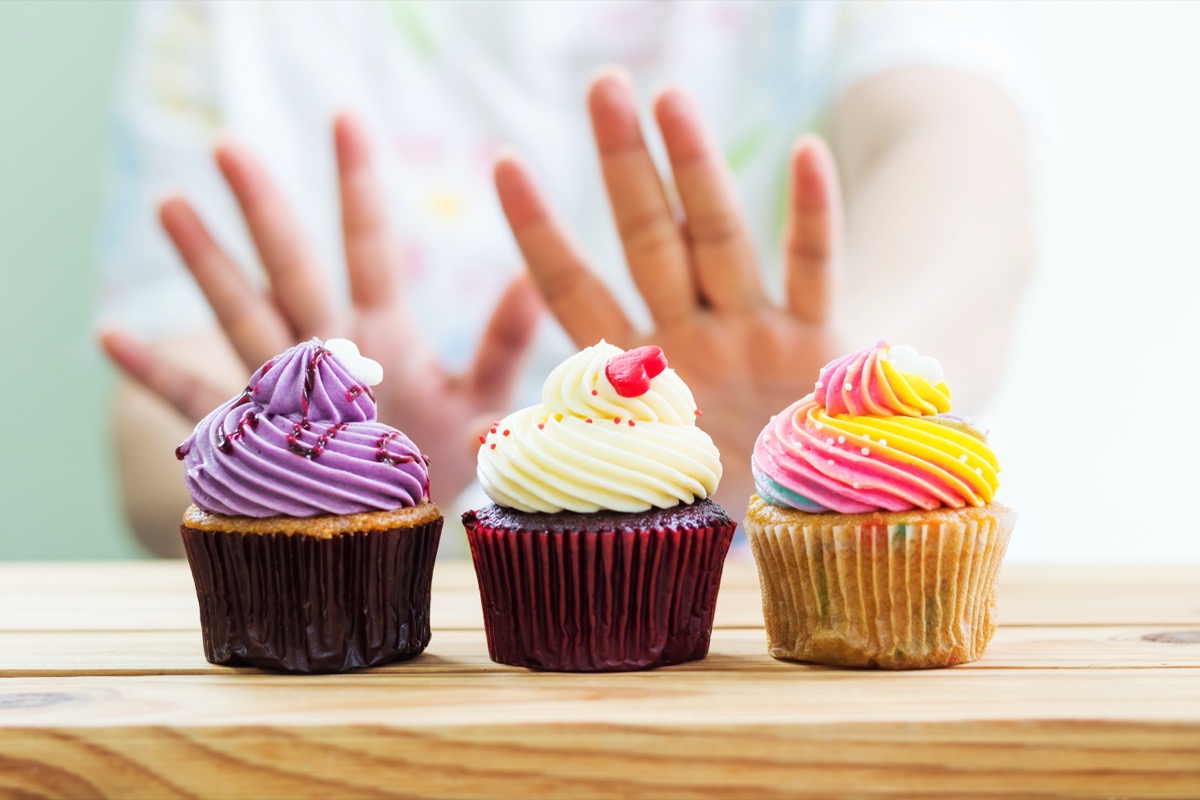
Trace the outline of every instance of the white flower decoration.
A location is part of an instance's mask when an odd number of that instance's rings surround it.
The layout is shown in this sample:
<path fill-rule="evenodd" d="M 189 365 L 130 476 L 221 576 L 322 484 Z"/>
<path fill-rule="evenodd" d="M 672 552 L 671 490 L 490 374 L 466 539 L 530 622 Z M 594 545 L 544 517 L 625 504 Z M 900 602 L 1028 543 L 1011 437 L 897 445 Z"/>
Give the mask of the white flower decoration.
<path fill-rule="evenodd" d="M 943 368 L 939 361 L 932 357 L 920 356 L 914 347 L 906 345 L 898 345 L 889 347 L 886 357 L 899 372 L 921 377 L 934 387 L 944 382 L 944 373 Z"/>
<path fill-rule="evenodd" d="M 324 348 L 334 355 L 352 376 L 366 386 L 374 386 L 380 384 L 383 378 L 383 370 L 381 365 L 376 361 L 361 355 L 358 347 L 353 341 L 342 338 L 333 338 L 324 342 Z"/>

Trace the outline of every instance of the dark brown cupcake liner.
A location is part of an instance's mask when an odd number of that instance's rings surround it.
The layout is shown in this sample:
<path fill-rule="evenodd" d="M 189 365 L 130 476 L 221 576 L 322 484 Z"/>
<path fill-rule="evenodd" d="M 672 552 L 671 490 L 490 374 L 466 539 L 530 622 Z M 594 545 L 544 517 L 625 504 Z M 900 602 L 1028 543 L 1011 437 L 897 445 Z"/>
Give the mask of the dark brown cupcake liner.
<path fill-rule="evenodd" d="M 586 532 L 524 531 L 502 530 L 483 525 L 469 511 L 463 518 L 480 588 L 489 656 L 498 663 L 551 671 L 582 672 L 643 670 L 703 658 L 708 652 L 719 582 L 735 525 L 681 530 L 665 529 Z"/>
<path fill-rule="evenodd" d="M 443 521 L 442 517 L 416 527 L 342 533 L 327 537 L 280 533 L 264 534 L 198 530 L 181 525 L 181 533 L 197 591 L 205 656 L 210 663 L 300 673 L 330 673 L 380 665 L 417 656 L 430 642 L 429 610 L 432 573 Z"/>

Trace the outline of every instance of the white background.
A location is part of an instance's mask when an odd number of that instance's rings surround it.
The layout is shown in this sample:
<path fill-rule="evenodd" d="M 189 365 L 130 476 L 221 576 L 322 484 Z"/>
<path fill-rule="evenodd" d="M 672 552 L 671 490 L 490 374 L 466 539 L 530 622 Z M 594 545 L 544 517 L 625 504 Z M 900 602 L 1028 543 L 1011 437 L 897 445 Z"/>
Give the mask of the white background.
<path fill-rule="evenodd" d="M 1009 553 L 1013 560 L 1200 561 L 1200 474 L 1196 408 L 1200 397 L 1196 352 L 1200 329 L 1200 3 L 1015 3 L 1040 88 L 1039 209 L 1041 256 L 1004 388 L 982 419 L 992 422 L 992 442 L 1004 466 L 1000 499 L 1022 513 Z"/>

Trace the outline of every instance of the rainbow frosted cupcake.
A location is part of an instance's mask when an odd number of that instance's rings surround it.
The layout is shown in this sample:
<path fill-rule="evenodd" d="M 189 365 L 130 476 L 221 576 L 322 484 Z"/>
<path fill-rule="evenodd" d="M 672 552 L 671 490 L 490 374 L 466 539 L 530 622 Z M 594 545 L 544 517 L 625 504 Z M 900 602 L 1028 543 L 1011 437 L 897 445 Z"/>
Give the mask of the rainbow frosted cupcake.
<path fill-rule="evenodd" d="M 430 502 L 427 460 L 404 434 L 377 421 L 372 386 L 382 379 L 382 370 L 347 340 L 312 340 L 289 349 L 257 369 L 244 391 L 209 414 L 177 451 L 193 503 L 184 514 L 181 532 L 197 590 L 205 655 L 211 663 L 305 673 L 342 671 L 411 658 L 423 651 L 430 639 L 429 614 L 431 577 L 443 518 L 437 506 Z"/>
<path fill-rule="evenodd" d="M 832 361 L 822 369 L 814 391 L 774 416 L 757 439 L 751 462 L 758 493 L 750 500 L 745 527 L 759 571 L 769 651 L 776 658 L 842 666 L 908 669 L 950 666 L 978 659 L 994 633 L 995 580 L 1017 515 L 993 500 L 1000 468 L 984 437 L 967 419 L 950 414 L 949 392 L 937 360 L 919 356 L 913 348 L 880 344 Z"/>
<path fill-rule="evenodd" d="M 620 671 L 652 668 L 702 658 L 707 654 L 720 575 L 736 524 L 709 498 L 722 475 L 718 452 L 710 437 L 696 426 L 697 409 L 689 389 L 667 364 L 659 347 L 645 347 L 625 352 L 601 341 L 558 365 L 543 385 L 542 403 L 513 413 L 481 436 L 477 475 L 493 504 L 463 515 L 481 594 L 490 658 L 500 663 L 556 671 Z"/>

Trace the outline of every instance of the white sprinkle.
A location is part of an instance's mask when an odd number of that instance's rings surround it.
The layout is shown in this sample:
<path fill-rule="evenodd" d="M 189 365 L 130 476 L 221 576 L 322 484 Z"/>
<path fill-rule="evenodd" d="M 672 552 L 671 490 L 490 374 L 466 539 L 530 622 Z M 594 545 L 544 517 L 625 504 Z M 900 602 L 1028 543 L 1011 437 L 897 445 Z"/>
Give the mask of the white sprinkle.
<path fill-rule="evenodd" d="M 839 444 L 844 444 L 845 442 L 845 437 L 841 435 L 837 437 L 837 440 Z"/>
<path fill-rule="evenodd" d="M 965 463 L 967 460 L 967 456 L 964 452 L 964 454 L 960 454 L 959 458 L 960 462 L 961 462 Z"/>
<path fill-rule="evenodd" d="M 815 385 L 815 389 L 819 389 L 823 388 L 823 381 L 818 380 Z"/>
<path fill-rule="evenodd" d="M 870 440 L 869 435 L 863 434 L 862 435 L 863 440 L 864 440 L 869 442 Z"/>
<path fill-rule="evenodd" d="M 774 421 L 777 417 L 777 415 L 773 415 L 770 417 L 770 421 Z"/>
<path fill-rule="evenodd" d="M 823 428 L 823 424 L 819 421 L 814 423 L 814 426 L 816 430 L 822 430 Z"/>
<path fill-rule="evenodd" d="M 981 476 L 982 475 L 982 471 L 981 467 L 976 467 L 975 470 L 976 474 Z"/>
<path fill-rule="evenodd" d="M 853 387 L 852 384 L 848 382 L 844 384 L 844 390 L 847 391 L 852 391 Z"/>
<path fill-rule="evenodd" d="M 858 482 L 854 482 L 853 484 L 852 482 L 852 487 L 857 490 L 861 488 L 860 484 Z"/>
<path fill-rule="evenodd" d="M 831 447 L 834 443 L 834 439 L 832 438 L 826 438 L 826 444 Z"/>
<path fill-rule="evenodd" d="M 882 447 L 886 447 L 887 443 L 885 439 L 880 439 L 878 444 Z"/>
<path fill-rule="evenodd" d="M 860 452 L 865 456 L 870 455 L 870 451 L 868 447 L 863 447 Z"/>
<path fill-rule="evenodd" d="M 826 460 L 828 465 L 834 465 L 834 463 L 835 463 L 833 459 Z"/>

